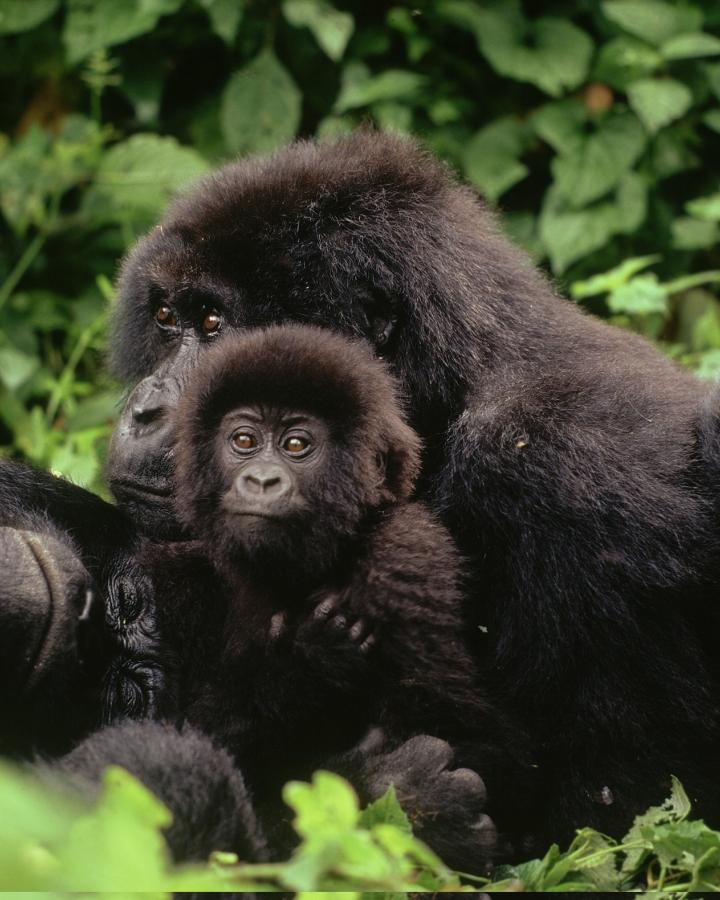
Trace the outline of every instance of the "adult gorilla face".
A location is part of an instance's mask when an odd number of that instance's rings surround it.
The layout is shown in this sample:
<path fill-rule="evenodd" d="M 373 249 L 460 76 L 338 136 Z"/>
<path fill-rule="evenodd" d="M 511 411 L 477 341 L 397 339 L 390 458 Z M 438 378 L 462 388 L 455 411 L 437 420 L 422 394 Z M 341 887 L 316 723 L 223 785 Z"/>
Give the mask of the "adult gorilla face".
<path fill-rule="evenodd" d="M 457 228 L 453 234 L 453 207 L 478 201 L 450 183 L 445 170 L 408 140 L 367 133 L 332 144 L 299 143 L 271 158 L 245 161 L 225 167 L 176 204 L 163 221 L 131 252 L 122 269 L 110 359 L 117 374 L 134 386 L 110 448 L 109 477 L 113 493 L 144 529 L 168 538 L 177 530 L 172 509 L 173 438 L 168 420 L 188 374 L 208 346 L 241 329 L 293 321 L 314 324 L 368 339 L 406 384 L 418 428 L 420 409 L 437 428 L 459 393 L 477 343 L 472 336 L 472 314 L 447 298 L 463 296 Z"/>

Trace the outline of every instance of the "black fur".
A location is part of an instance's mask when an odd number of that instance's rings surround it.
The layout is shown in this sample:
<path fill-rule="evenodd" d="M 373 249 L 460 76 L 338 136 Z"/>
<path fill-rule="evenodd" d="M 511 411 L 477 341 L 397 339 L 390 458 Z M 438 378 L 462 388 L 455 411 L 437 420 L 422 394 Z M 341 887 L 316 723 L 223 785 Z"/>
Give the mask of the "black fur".
<path fill-rule="evenodd" d="M 179 662 L 179 686 L 173 697 L 181 714 L 231 749 L 261 805 L 276 800 L 278 785 L 291 777 L 305 776 L 335 753 L 351 746 L 375 722 L 396 742 L 422 731 L 446 738 L 471 740 L 480 761 L 480 748 L 491 748 L 492 764 L 513 767 L 515 734 L 484 698 L 476 668 L 465 647 L 460 562 L 450 536 L 425 506 L 408 501 L 418 467 L 418 440 L 405 422 L 391 378 L 366 347 L 319 329 L 289 326 L 249 334 L 217 346 L 190 380 L 178 412 L 176 490 L 182 517 L 200 539 L 200 547 L 148 546 L 149 567 L 154 569 L 160 630 Z M 238 406 L 318 415 L 331 434 L 320 465 L 296 483 L 300 510 L 264 524 L 272 534 L 269 554 L 249 550 L 235 537 L 240 524 L 224 503 L 235 487 L 220 439 L 220 422 Z M 476 826 L 471 855 L 460 856 L 458 841 L 453 858 L 476 868 L 493 845 L 491 824 L 486 815 Z M 219 581 L 213 583 L 195 556 L 199 551 L 214 561 Z M 469 801 L 477 804 L 477 776 L 468 771 Z M 417 821 L 431 841 L 437 822 Z"/>
<path fill-rule="evenodd" d="M 456 184 L 445 168 L 407 139 L 364 133 L 330 144 L 301 142 L 266 159 L 253 159 L 227 166 L 179 201 L 125 262 L 115 323 L 114 368 L 126 380 L 150 374 L 160 359 L 174 359 L 176 338 L 152 326 L 153 304 L 170 303 L 184 324 L 184 347 L 194 340 L 192 325 L 208 304 L 222 313 L 225 331 L 295 320 L 370 338 L 388 331 L 376 322 L 396 324 L 381 347 L 410 400 L 411 419 L 425 441 L 421 495 L 448 523 L 476 574 L 471 634 L 504 702 L 529 725 L 547 786 L 546 827 L 557 838 L 588 822 L 621 833 L 634 812 L 665 795 L 669 772 L 680 775 L 716 818 L 719 805 L 712 766 L 718 734 L 715 589 L 717 582 L 717 454 L 713 442 L 715 416 L 702 410 L 712 389 L 675 365 L 644 340 L 594 319 L 556 296 L 544 277 L 501 235 L 491 214 L 470 190 Z"/>

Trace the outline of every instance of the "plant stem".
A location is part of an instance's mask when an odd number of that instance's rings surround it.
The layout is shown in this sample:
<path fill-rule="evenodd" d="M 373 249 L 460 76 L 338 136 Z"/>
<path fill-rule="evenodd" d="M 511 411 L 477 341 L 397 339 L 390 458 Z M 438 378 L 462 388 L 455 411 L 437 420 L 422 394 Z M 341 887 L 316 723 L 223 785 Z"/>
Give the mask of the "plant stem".
<path fill-rule="evenodd" d="M 0 310 L 13 293 L 18 284 L 29 268 L 32 264 L 47 239 L 47 233 L 43 231 L 38 233 L 28 245 L 12 270 L 0 288 Z"/>

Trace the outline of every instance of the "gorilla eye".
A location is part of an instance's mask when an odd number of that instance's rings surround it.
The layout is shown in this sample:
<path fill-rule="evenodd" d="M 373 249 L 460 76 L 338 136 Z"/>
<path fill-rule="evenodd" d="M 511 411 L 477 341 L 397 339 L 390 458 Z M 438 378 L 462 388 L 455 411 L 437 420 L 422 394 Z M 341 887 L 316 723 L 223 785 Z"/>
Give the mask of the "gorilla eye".
<path fill-rule="evenodd" d="M 258 445 L 256 437 L 252 433 L 241 431 L 239 431 L 234 433 L 231 439 L 233 445 L 238 451 L 247 452 L 254 450 Z"/>
<path fill-rule="evenodd" d="M 202 330 L 205 335 L 211 335 L 217 333 L 220 329 L 222 322 L 221 316 L 214 310 L 209 310 L 205 315 L 202 324 Z"/>
<path fill-rule="evenodd" d="M 161 327 L 170 328 L 175 328 L 178 324 L 177 314 L 168 304 L 161 304 L 156 309 L 154 315 L 155 320 Z"/>
<path fill-rule="evenodd" d="M 310 447 L 310 441 L 304 437 L 296 436 L 290 436 L 282 444 L 283 449 L 288 453 L 294 455 L 300 455 L 305 453 Z"/>

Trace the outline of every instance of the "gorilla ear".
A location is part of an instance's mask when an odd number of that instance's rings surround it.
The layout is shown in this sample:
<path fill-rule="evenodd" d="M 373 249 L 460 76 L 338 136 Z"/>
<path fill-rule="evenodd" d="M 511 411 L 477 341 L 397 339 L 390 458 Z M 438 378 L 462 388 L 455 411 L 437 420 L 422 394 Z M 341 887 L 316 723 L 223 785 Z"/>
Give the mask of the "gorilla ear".
<path fill-rule="evenodd" d="M 378 453 L 378 467 L 381 478 L 381 489 L 382 499 L 386 502 L 396 502 L 408 499 L 412 493 L 420 468 L 420 460 L 421 442 L 416 433 L 407 425 L 398 418 L 388 423 L 388 430 L 384 436 L 386 441 L 384 449 Z"/>

